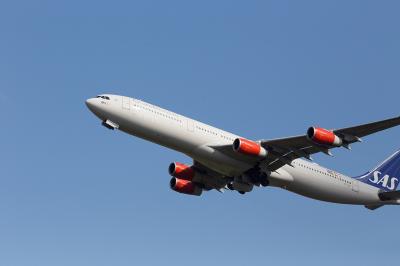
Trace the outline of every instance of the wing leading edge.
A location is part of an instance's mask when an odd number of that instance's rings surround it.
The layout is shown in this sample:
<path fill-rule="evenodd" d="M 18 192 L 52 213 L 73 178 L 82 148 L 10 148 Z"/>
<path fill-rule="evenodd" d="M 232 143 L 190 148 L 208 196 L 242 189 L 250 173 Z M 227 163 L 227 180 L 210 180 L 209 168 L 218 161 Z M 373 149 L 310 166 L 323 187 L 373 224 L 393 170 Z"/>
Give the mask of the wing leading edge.
<path fill-rule="evenodd" d="M 322 145 L 312 142 L 306 135 L 302 135 L 298 136 L 269 140 L 261 140 L 260 142 L 262 146 L 268 150 L 270 155 L 268 159 L 263 162 L 270 171 L 274 171 L 286 164 L 290 164 L 292 160 L 303 157 L 311 160 L 311 155 L 320 152 L 331 155 L 330 149 L 335 148 L 332 146 Z M 360 142 L 362 137 L 396 126 L 400 124 L 400 117 L 393 118 L 356 126 L 333 130 L 332 132 L 343 140 L 343 147 L 350 149 L 349 145 L 356 142 Z"/>

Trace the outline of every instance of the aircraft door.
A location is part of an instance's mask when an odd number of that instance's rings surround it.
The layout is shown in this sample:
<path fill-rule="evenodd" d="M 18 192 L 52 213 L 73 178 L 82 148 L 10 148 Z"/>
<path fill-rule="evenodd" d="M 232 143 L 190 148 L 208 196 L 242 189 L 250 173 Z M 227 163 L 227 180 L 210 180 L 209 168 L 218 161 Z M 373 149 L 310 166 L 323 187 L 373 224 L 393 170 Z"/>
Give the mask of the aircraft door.
<path fill-rule="evenodd" d="M 187 119 L 187 130 L 191 132 L 195 131 L 194 130 L 194 125 L 193 120 L 189 119 Z"/>
<path fill-rule="evenodd" d="M 357 180 L 352 180 L 352 189 L 354 192 L 358 192 L 359 190 L 359 186 L 358 182 L 360 181 Z"/>
<path fill-rule="evenodd" d="M 136 115 L 140 115 L 141 113 L 139 102 L 135 99 L 132 98 L 130 104 L 130 109 L 132 113 Z"/>
<path fill-rule="evenodd" d="M 124 97 L 123 95 L 122 100 L 122 108 L 126 110 L 130 110 L 130 98 L 128 97 Z"/>

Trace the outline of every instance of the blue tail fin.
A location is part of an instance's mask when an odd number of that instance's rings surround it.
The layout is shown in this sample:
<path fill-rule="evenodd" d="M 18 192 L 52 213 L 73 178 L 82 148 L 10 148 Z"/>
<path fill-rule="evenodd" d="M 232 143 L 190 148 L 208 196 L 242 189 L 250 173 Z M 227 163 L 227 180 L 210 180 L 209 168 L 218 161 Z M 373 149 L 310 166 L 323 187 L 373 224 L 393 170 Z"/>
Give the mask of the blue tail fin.
<path fill-rule="evenodd" d="M 399 183 L 400 171 L 400 150 L 396 152 L 388 158 L 375 168 L 364 175 L 355 178 L 360 181 L 366 183 L 379 188 L 384 191 L 394 191 L 397 187 Z"/>

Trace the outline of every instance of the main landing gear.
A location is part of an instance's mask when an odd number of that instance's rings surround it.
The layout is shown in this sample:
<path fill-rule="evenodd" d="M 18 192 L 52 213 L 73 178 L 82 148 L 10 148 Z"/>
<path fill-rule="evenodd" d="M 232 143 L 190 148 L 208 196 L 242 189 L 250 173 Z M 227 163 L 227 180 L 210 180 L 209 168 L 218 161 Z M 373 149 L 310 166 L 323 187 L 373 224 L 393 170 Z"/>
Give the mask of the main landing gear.
<path fill-rule="evenodd" d="M 243 195 L 247 192 L 250 192 L 253 188 L 254 186 L 265 187 L 270 185 L 269 179 L 267 174 L 263 173 L 257 168 L 248 171 L 244 174 L 240 176 L 233 178 L 233 181 L 227 184 L 227 188 L 231 190 L 234 190 Z"/>
<path fill-rule="evenodd" d="M 235 191 L 236 190 L 233 184 L 234 183 L 229 183 L 228 185 L 227 183 L 227 188 L 230 190 Z M 245 191 L 237 190 L 238 192 L 239 193 L 243 195 L 246 193 Z"/>
<path fill-rule="evenodd" d="M 269 180 L 266 178 L 265 178 L 261 180 L 260 183 L 263 187 L 265 187 L 269 186 Z"/>

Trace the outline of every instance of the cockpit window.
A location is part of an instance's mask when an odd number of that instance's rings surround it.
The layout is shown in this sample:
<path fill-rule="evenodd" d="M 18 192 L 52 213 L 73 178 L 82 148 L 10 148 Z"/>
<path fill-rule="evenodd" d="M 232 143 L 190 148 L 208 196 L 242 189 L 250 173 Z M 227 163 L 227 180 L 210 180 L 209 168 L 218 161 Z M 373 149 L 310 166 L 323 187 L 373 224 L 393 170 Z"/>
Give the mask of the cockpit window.
<path fill-rule="evenodd" d="M 101 98 L 106 100 L 110 100 L 110 97 L 106 96 L 99 95 L 95 98 Z"/>

